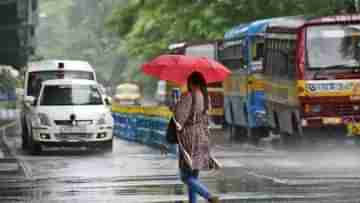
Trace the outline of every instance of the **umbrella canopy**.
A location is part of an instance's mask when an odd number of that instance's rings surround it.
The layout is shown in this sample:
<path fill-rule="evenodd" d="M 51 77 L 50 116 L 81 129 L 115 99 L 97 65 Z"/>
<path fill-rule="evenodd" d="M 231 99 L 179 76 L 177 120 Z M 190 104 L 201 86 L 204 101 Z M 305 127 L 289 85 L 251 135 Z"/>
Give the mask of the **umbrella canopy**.
<path fill-rule="evenodd" d="M 174 82 L 180 85 L 186 84 L 188 78 L 193 72 L 197 72 L 201 73 L 204 77 L 207 83 L 211 83 L 223 81 L 231 72 L 223 65 L 219 63 L 214 60 L 204 57 L 197 57 L 181 55 L 162 55 L 157 57 L 151 61 L 142 65 L 143 72 L 148 75 L 159 78 L 160 79 Z"/>

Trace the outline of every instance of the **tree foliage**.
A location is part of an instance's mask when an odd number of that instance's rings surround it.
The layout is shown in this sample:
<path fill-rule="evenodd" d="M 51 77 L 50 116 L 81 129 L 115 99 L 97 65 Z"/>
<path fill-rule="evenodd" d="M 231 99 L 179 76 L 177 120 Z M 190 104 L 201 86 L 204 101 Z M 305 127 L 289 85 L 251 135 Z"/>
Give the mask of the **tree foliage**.
<path fill-rule="evenodd" d="M 347 5 L 347 0 L 342 1 L 334 0 L 317 0 L 315 1 L 303 0 L 213 0 L 133 0 L 128 3 L 125 7 L 121 6 L 115 9 L 108 21 L 108 27 L 119 34 L 118 35 L 125 39 L 130 54 L 138 56 L 140 55 L 146 58 L 150 58 L 157 55 L 165 50 L 169 44 L 173 42 L 221 39 L 225 31 L 238 24 L 259 19 L 281 16 L 308 15 L 326 15 L 334 13 L 337 9 L 342 8 Z"/>
<path fill-rule="evenodd" d="M 4 92 L 7 93 L 11 91 L 16 87 L 17 79 L 14 77 L 12 75 L 9 70 L 1 70 L 0 73 L 0 92 Z"/>
<path fill-rule="evenodd" d="M 228 29 L 241 23 L 248 22 L 258 19 L 268 18 L 278 16 L 309 15 L 324 15 L 331 14 L 340 8 L 346 7 L 346 3 L 354 0 L 217 0 L 40 0 L 40 25 L 38 29 L 38 54 L 46 58 L 58 58 L 86 60 L 94 65 L 103 83 L 115 85 L 121 82 L 141 81 L 147 89 L 154 87 L 155 81 L 141 73 L 139 65 L 146 60 L 166 51 L 169 44 L 176 42 L 221 39 Z"/>
<path fill-rule="evenodd" d="M 105 28 L 105 20 L 115 5 L 121 5 L 122 0 L 42 0 L 40 6 L 40 25 L 37 32 L 39 41 L 38 44 L 38 54 L 45 58 L 54 59 L 52 58 L 83 60 L 89 61 L 95 68 L 98 74 L 98 77 L 102 83 L 108 84 L 112 81 L 117 82 L 123 79 L 120 75 L 113 76 L 113 69 L 120 69 L 127 64 L 127 52 L 123 49 L 118 49 L 121 46 L 119 38 L 114 33 L 108 32 Z"/>

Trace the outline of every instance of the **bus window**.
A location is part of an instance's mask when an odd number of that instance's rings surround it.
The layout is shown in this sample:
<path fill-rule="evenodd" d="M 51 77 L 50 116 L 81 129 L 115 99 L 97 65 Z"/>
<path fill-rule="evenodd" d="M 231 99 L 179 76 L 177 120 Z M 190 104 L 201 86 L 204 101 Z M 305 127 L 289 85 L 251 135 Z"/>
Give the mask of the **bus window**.
<path fill-rule="evenodd" d="M 281 40 L 279 41 L 280 45 L 280 49 L 278 50 L 279 54 L 278 63 L 279 63 L 280 75 L 281 78 L 288 78 L 288 64 L 289 56 L 287 46 L 287 40 Z"/>
<path fill-rule="evenodd" d="M 256 54 L 253 59 L 253 60 L 258 61 L 263 59 L 264 55 L 264 43 L 257 43 L 256 46 Z"/>
<path fill-rule="evenodd" d="M 289 75 L 289 79 L 295 79 L 296 73 L 295 61 L 296 59 L 295 42 L 294 40 L 289 40 L 289 53 L 288 51 L 289 55 L 288 59 Z"/>
<path fill-rule="evenodd" d="M 270 76 L 272 72 L 272 64 L 271 66 L 272 61 L 271 52 L 272 54 L 271 49 L 271 41 L 273 40 L 267 39 L 265 43 L 266 50 L 265 54 L 264 67 L 264 71 L 265 75 Z"/>

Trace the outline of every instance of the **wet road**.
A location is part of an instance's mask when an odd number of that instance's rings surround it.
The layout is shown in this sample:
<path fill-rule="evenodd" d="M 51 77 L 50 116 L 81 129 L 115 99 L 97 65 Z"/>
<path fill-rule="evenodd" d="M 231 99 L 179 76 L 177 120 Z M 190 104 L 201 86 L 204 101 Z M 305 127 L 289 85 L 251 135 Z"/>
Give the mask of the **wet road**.
<path fill-rule="evenodd" d="M 19 159 L 24 172 L 23 176 L 15 178 L 0 177 L 0 202 L 115 202 L 119 203 L 144 202 L 162 202 L 171 203 L 180 202 L 186 199 L 186 188 L 182 185 L 177 176 L 177 163 L 174 156 L 163 156 L 157 150 L 115 138 L 114 152 L 108 152 L 80 150 L 62 150 L 58 151 L 50 150 L 40 156 L 29 156 L 21 150 L 19 136 L 9 136 L 6 141 L 12 149 L 12 153 Z M 215 154 L 224 165 L 224 169 L 216 174 L 212 173 L 203 173 L 202 178 L 207 185 L 226 202 L 360 202 L 360 196 L 358 192 L 360 188 L 360 159 L 358 155 L 360 151 L 355 146 L 338 148 L 329 147 L 325 150 L 313 149 L 310 153 L 306 150 L 294 152 L 286 150 L 273 150 L 270 146 L 256 147 L 235 145 L 217 145 L 214 149 Z"/>

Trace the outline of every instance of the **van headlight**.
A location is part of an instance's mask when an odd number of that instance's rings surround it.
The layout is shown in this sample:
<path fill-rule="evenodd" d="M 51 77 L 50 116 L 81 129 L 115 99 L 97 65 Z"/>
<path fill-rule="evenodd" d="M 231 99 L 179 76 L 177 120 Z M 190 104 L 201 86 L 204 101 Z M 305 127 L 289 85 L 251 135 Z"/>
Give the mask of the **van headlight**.
<path fill-rule="evenodd" d="M 51 121 L 49 117 L 45 114 L 43 113 L 39 113 L 38 116 L 39 124 L 43 126 L 51 126 Z"/>
<path fill-rule="evenodd" d="M 106 125 L 107 117 L 107 115 L 106 114 L 102 114 L 97 121 L 97 125 Z"/>

